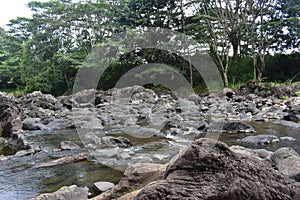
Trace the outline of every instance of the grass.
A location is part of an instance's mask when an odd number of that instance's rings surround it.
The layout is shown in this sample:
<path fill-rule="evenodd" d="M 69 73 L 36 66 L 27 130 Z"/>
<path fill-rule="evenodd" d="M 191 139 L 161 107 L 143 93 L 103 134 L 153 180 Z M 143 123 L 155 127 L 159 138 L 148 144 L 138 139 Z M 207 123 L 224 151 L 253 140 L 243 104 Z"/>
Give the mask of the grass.
<path fill-rule="evenodd" d="M 300 96 L 300 90 L 296 93 L 299 98 Z"/>
<path fill-rule="evenodd" d="M 0 92 L 4 92 L 9 96 L 20 95 L 24 95 L 25 91 L 25 89 L 21 88 L 17 88 L 15 89 L 5 89 L 0 91 Z"/>
<path fill-rule="evenodd" d="M 236 83 L 229 83 L 229 88 L 234 89 L 238 89 L 242 86 L 246 84 L 243 82 L 238 82 Z"/>

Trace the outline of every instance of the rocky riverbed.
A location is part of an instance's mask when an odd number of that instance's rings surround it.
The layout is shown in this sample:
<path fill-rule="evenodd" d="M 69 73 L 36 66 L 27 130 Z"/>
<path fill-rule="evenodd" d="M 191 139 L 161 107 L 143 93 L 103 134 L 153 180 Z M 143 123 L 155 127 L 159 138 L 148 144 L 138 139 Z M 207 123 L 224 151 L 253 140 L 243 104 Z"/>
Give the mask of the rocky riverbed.
<path fill-rule="evenodd" d="M 275 134 L 255 128 L 257 123 L 272 124 L 276 127 L 289 127 L 296 132 L 300 127 L 300 99 L 297 95 L 300 89 L 300 84 L 289 85 L 282 87 L 272 87 L 268 85 L 260 85 L 255 82 L 249 82 L 246 86 L 237 91 L 226 88 L 220 92 L 207 95 L 199 96 L 194 94 L 181 98 L 169 92 L 156 91 L 137 86 L 119 89 L 113 89 L 106 91 L 86 90 L 69 96 L 55 97 L 38 92 L 34 92 L 20 97 L 11 97 L 1 93 L 1 131 L 0 146 L 1 162 L 7 162 L 17 156 L 26 156 L 37 157 L 48 152 L 74 152 L 67 155 L 62 154 L 55 159 L 44 159 L 36 165 L 78 161 L 75 152 L 80 153 L 84 152 L 92 156 L 94 161 L 108 166 L 113 169 L 125 170 L 127 166 L 139 166 L 131 170 L 138 170 L 140 163 L 156 163 L 144 168 L 141 173 L 156 173 L 160 169 L 159 175 L 151 177 L 130 177 L 135 180 L 125 184 L 124 179 L 128 181 L 129 171 L 115 187 L 97 198 L 116 198 L 126 193 L 135 192 L 123 198 L 152 199 L 165 199 L 169 194 L 173 198 L 212 199 L 246 199 L 250 197 L 254 199 L 295 199 L 300 198 L 298 184 L 300 173 L 299 149 L 296 144 L 295 151 L 290 148 L 275 150 L 286 145 L 291 146 L 298 142 L 298 134 Z M 72 129 L 78 133 L 80 141 L 59 141 L 57 146 L 49 149 L 39 145 L 37 141 L 28 140 L 25 136 L 29 136 L 35 131 L 47 131 L 51 133 L 57 131 Z M 74 195 L 77 187 L 63 188 Z M 231 147 L 216 140 L 226 141 L 231 140 Z M 292 164 L 288 166 L 284 165 L 287 161 Z M 256 188 L 258 192 L 254 192 L 250 188 Z M 15 153 L 13 157 L 4 157 Z M 187 153 L 190 159 L 184 159 Z M 200 156 L 204 151 L 206 156 Z M 185 152 L 181 151 L 190 146 Z M 188 192 L 195 190 L 199 193 Z M 36 164 L 29 164 L 34 168 Z M 204 184 L 208 187 L 199 187 Z M 263 185 L 264 190 L 258 185 Z M 196 148 L 198 153 L 193 152 Z"/>

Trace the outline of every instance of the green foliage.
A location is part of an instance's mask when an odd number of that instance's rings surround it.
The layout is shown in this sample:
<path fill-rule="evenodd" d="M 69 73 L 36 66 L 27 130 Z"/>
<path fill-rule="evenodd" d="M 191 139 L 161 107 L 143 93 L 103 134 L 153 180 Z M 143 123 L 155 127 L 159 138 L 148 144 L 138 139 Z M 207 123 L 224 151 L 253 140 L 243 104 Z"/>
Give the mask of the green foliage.
<path fill-rule="evenodd" d="M 254 76 L 253 59 L 257 59 L 257 65 L 261 66 L 265 63 L 265 70 L 263 75 L 267 81 L 290 82 L 300 81 L 299 61 L 299 36 L 300 30 L 299 15 L 300 0 L 281 0 L 275 5 L 270 6 L 263 0 L 259 6 L 255 0 L 253 6 L 247 5 L 253 1 L 215 1 L 193 0 L 189 1 L 175 0 L 158 1 L 152 0 L 94 1 L 49 0 L 45 2 L 33 1 L 28 4 L 34 15 L 30 18 L 19 17 L 10 21 L 10 30 L 6 31 L 0 28 L 0 90 L 20 92 L 37 90 L 58 95 L 71 92 L 78 69 L 95 46 L 109 44 L 119 51 L 118 44 L 112 44 L 111 37 L 116 33 L 145 26 L 150 27 L 161 27 L 179 31 L 189 35 L 205 46 L 209 45 L 210 52 L 223 74 L 228 73 L 228 79 L 231 87 L 236 88 Z M 150 63 L 159 63 L 155 67 L 135 75 L 136 80 L 142 80 L 151 77 L 155 80 L 159 77 L 172 80 L 172 75 L 161 64 L 169 66 L 180 74 L 193 85 L 194 89 L 198 92 L 207 91 L 206 86 L 200 74 L 186 61 L 178 56 L 166 51 L 151 49 L 142 49 L 129 52 L 125 49 L 125 54 L 121 56 L 106 69 L 99 84 L 99 88 L 108 89 L 115 86 L 119 79 L 129 71 L 138 66 Z M 249 20 L 254 13 L 263 13 L 265 22 L 261 23 L 256 20 L 254 24 Z M 268 55 L 263 48 L 271 49 L 276 55 Z M 282 54 L 286 50 L 296 52 L 289 55 Z M 228 56 L 230 48 L 234 51 L 233 57 Z M 224 11 L 224 4 L 228 9 Z M 94 73 L 88 76 L 96 76 Z"/>
<path fill-rule="evenodd" d="M 300 53 L 296 53 L 288 55 L 283 54 L 279 54 L 273 55 L 275 56 L 269 55 L 267 56 L 266 69 L 264 73 L 264 77 L 266 77 L 266 81 L 273 82 L 295 82 L 300 81 L 300 67 L 299 69 L 300 63 Z"/>
<path fill-rule="evenodd" d="M 235 85 L 239 85 L 240 83 L 244 83 L 253 78 L 252 57 L 239 57 L 234 59 L 233 60 L 231 66 L 228 73 L 229 79 L 230 84 Z"/>

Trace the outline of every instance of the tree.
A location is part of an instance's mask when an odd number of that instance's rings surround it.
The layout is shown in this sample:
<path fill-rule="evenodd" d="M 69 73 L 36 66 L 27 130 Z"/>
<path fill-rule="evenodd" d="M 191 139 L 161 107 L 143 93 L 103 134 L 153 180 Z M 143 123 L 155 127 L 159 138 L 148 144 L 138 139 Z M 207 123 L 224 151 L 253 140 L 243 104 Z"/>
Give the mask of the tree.
<path fill-rule="evenodd" d="M 0 89 L 14 89 L 18 88 L 22 86 L 22 84 L 20 76 L 20 66 L 22 51 L 22 41 L 23 40 L 18 37 L 8 35 L 1 27 L 0 32 Z"/>

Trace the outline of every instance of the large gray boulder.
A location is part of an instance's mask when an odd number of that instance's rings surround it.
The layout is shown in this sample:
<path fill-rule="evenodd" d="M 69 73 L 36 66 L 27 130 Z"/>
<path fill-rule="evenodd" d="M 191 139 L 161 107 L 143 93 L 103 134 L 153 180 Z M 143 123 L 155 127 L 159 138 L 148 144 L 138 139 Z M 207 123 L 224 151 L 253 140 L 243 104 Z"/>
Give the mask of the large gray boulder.
<path fill-rule="evenodd" d="M 147 163 L 138 163 L 128 167 L 125 171 L 123 176 L 119 183 L 112 188 L 112 189 L 105 192 L 93 198 L 93 200 L 108 200 L 115 199 L 118 197 L 132 192 L 136 195 L 135 191 L 140 189 L 147 185 L 147 184 L 157 180 L 163 179 L 166 169 L 166 165 Z M 135 197 L 131 197 L 129 198 L 128 196 L 121 199 L 132 199 Z"/>
<path fill-rule="evenodd" d="M 294 179 L 299 182 L 300 182 L 300 155 L 294 150 L 290 148 L 286 147 L 285 148 L 281 148 L 274 152 L 274 153 L 271 157 L 271 159 L 278 170 L 289 177 L 289 178 Z"/>
<path fill-rule="evenodd" d="M 259 160 L 253 157 L 244 156 L 232 152 L 226 144 L 208 138 L 204 138 L 195 141 L 176 159 L 169 165 L 165 175 L 165 180 L 157 181 L 146 186 L 136 197 L 137 200 L 144 199 L 142 200 L 158 199 L 162 200 L 167 199 L 203 199 L 226 200 L 231 200 L 250 199 L 254 200 L 269 199 L 299 199 L 300 195 L 299 188 L 296 188 L 291 180 L 279 173 L 266 163 Z"/>

